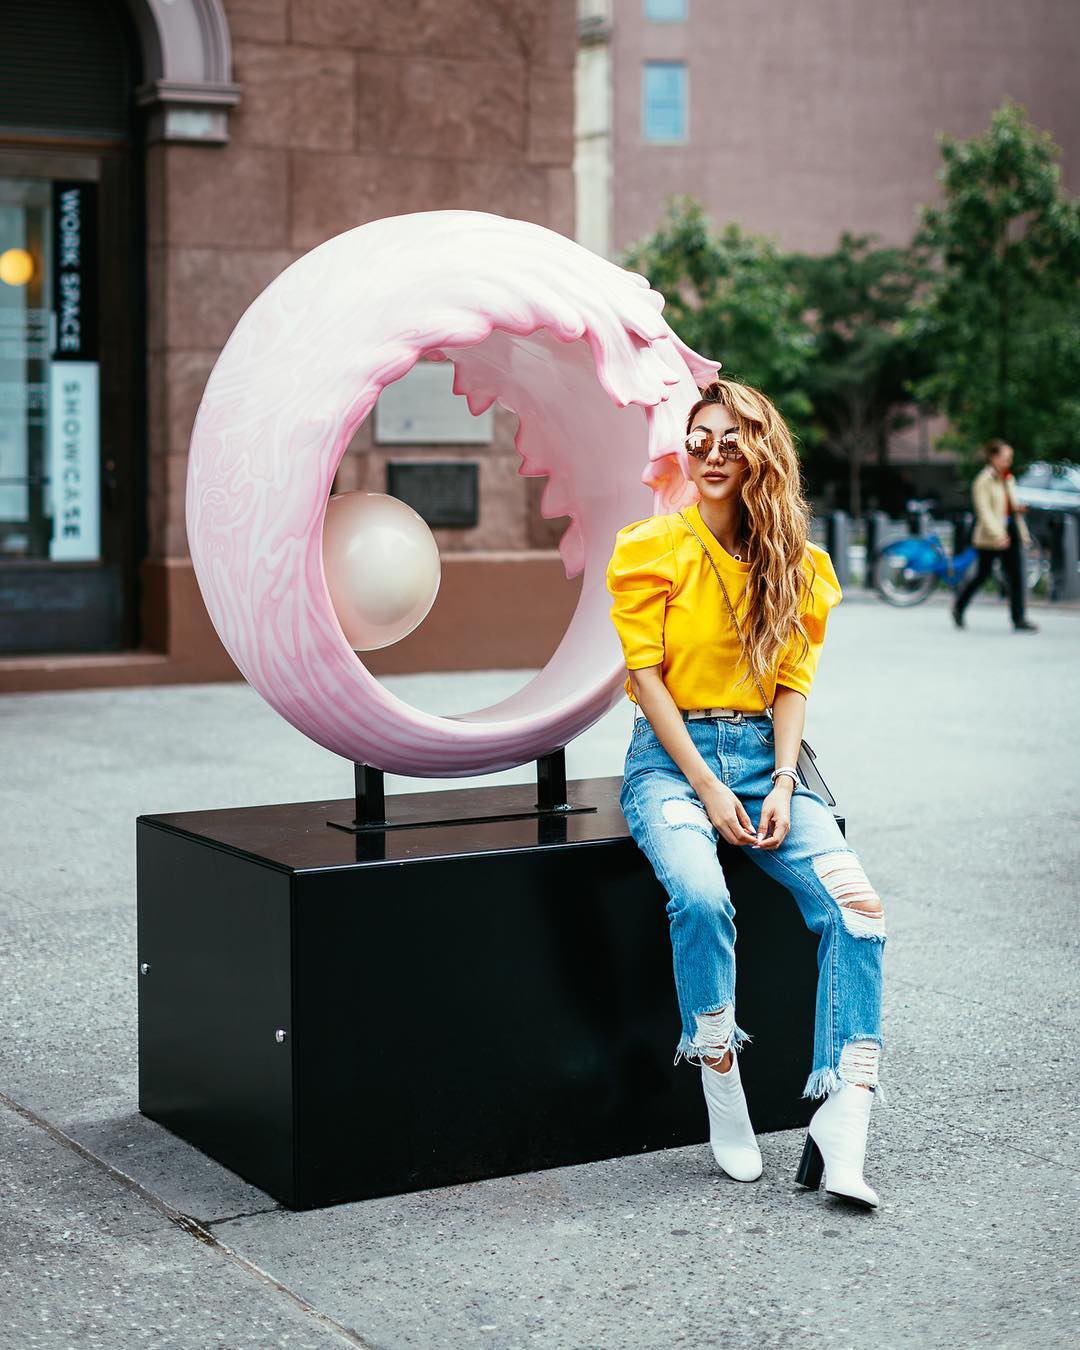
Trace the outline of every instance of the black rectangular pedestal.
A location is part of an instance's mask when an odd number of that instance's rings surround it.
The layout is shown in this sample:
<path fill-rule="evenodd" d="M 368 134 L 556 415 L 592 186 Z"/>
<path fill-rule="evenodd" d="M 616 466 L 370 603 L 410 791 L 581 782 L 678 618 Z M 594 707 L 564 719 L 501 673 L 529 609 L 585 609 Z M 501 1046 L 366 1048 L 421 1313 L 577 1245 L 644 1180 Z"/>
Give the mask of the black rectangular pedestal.
<path fill-rule="evenodd" d="M 140 1109 L 290 1207 L 303 1208 L 703 1141 L 708 1130 L 697 1068 L 672 1064 L 679 1028 L 663 891 L 630 836 L 618 805 L 619 778 L 571 783 L 571 800 L 597 811 L 564 817 L 411 828 L 354 836 L 326 824 L 351 818 L 351 800 L 147 817 L 138 820 Z M 755 1128 L 765 1131 L 805 1124 L 811 1106 L 799 1096 L 810 1067 L 817 949 L 790 896 L 736 850 L 721 853 L 738 912 L 738 1018 L 754 1038 L 740 1062 Z M 390 800 L 411 816 L 527 809 L 535 799 L 535 787 L 525 785 L 421 794 Z"/>

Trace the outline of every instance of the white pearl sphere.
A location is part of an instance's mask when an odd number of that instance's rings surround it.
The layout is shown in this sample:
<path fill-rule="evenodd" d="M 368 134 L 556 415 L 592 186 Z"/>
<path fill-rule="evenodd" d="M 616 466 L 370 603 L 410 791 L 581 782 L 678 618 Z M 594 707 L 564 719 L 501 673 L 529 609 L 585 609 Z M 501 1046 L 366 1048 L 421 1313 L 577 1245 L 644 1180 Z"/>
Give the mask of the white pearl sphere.
<path fill-rule="evenodd" d="M 402 640 L 422 622 L 434 603 L 442 576 L 438 546 L 425 520 L 407 504 L 389 495 L 358 491 L 331 496 L 326 509 L 322 546 L 324 571 L 333 606 L 346 638 L 354 650 L 375 650 Z"/>

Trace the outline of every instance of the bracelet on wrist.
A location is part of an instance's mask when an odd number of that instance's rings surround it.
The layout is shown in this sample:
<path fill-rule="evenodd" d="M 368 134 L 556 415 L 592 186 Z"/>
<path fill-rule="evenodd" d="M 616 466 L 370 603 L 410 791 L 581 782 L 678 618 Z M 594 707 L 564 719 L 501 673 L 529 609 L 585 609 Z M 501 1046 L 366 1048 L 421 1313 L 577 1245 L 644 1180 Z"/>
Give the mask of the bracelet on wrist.
<path fill-rule="evenodd" d="M 772 786 L 776 786 L 777 780 L 781 777 L 786 777 L 790 778 L 793 790 L 798 784 L 799 780 L 797 771 L 794 767 L 786 766 L 782 766 L 774 770 L 771 775 Z"/>

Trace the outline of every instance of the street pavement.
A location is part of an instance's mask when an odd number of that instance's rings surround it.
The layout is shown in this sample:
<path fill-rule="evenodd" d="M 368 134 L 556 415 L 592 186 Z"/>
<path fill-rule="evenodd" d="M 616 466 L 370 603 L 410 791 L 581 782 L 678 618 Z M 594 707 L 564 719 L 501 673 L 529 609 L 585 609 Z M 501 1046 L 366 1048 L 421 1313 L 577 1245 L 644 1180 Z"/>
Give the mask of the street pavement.
<path fill-rule="evenodd" d="M 801 1134 L 763 1135 L 764 1177 L 755 1186 L 732 1183 L 716 1172 L 706 1145 L 292 1214 L 136 1111 L 134 818 L 139 814 L 347 796 L 352 768 L 303 739 L 243 684 L 10 696 L 0 699 L 0 988 L 0 1346 L 14 1350 L 86 1346 L 194 1350 L 204 1347 L 629 1347 L 1067 1346 L 1080 1340 L 1077 1252 L 1080 1145 L 1074 1061 L 1080 1009 L 1077 975 L 1080 612 L 1037 608 L 1038 635 L 1013 634 L 1003 604 L 980 598 L 957 633 L 941 601 L 899 612 L 857 595 L 836 612 L 811 703 L 807 734 L 888 913 L 885 1105 L 875 1107 L 866 1176 L 884 1197 L 880 1212 L 860 1213 L 794 1186 Z M 388 687 L 418 705 L 449 713 L 486 705 L 526 681 L 523 671 L 387 678 Z M 631 710 L 624 704 L 567 750 L 571 778 L 620 773 Z M 397 779 L 391 790 L 457 786 Z M 485 781 L 529 779 L 529 767 Z"/>

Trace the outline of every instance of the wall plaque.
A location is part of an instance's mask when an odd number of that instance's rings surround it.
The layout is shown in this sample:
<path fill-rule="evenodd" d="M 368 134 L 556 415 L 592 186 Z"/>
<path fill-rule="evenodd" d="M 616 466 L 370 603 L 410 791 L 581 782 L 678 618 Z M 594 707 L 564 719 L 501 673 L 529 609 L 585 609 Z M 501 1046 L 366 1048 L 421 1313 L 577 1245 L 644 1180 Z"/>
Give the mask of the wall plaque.
<path fill-rule="evenodd" d="M 391 462 L 388 466 L 388 493 L 405 502 L 420 514 L 430 527 L 474 528 L 478 522 L 478 464 L 474 462 L 446 461 L 423 461 L 419 462 Z"/>
<path fill-rule="evenodd" d="M 416 365 L 402 378 L 384 389 L 375 406 L 375 441 L 381 444 L 490 444 L 492 437 L 492 414 L 490 410 L 475 418 L 470 414 L 464 397 L 452 394 L 454 371 L 450 362 L 422 362 Z"/>

